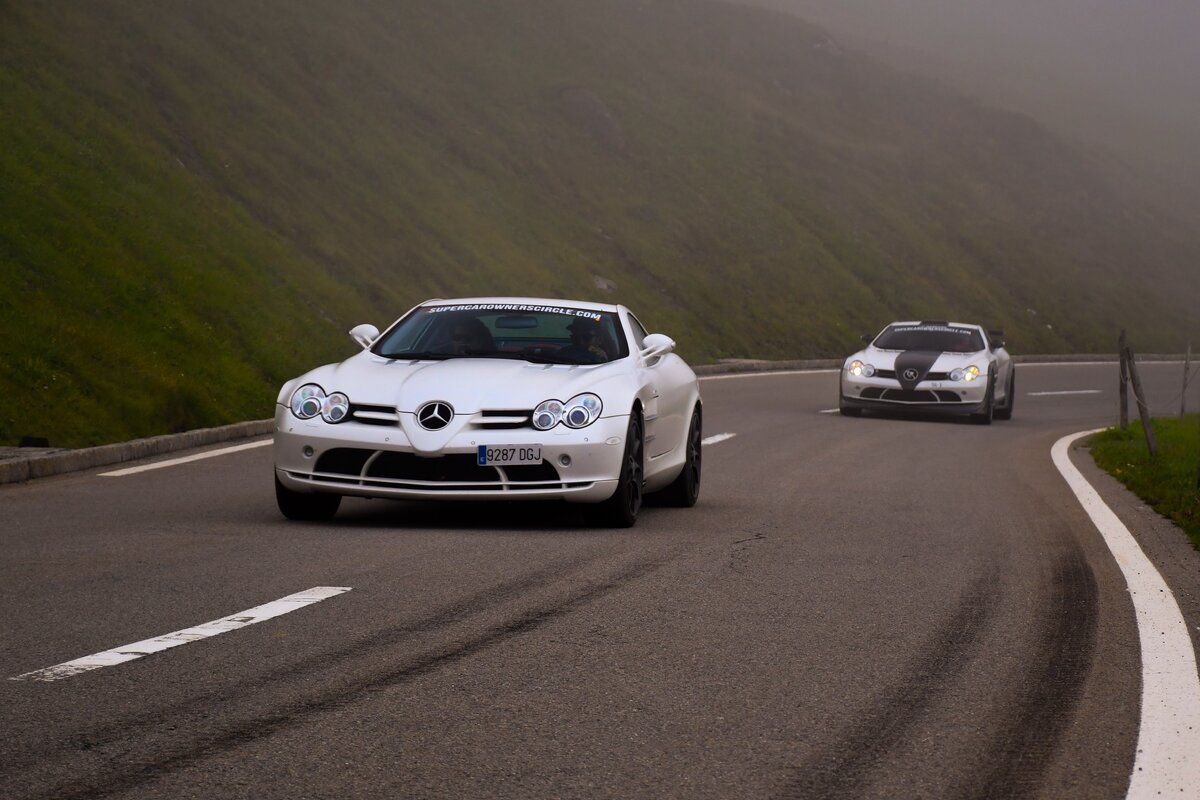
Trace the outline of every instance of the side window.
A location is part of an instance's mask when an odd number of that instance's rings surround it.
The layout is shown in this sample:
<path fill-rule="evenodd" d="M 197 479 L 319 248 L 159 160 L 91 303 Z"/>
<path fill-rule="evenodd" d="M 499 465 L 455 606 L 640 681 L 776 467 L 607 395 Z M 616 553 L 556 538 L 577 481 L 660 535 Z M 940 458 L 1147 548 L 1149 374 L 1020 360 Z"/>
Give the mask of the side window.
<path fill-rule="evenodd" d="M 644 340 L 648 334 L 645 328 L 633 314 L 629 314 L 628 317 L 632 331 L 634 340 L 633 344 L 635 349 L 642 349 Z"/>

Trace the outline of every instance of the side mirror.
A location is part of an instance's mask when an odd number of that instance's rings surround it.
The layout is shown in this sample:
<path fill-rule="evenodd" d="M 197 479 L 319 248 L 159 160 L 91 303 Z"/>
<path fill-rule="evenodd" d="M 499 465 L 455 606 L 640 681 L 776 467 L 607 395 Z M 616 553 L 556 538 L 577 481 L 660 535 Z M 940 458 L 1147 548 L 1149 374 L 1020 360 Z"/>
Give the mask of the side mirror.
<path fill-rule="evenodd" d="M 863 334 L 860 338 L 865 344 L 869 344 L 873 341 L 874 337 L 869 334 Z"/>
<path fill-rule="evenodd" d="M 640 355 L 644 360 L 650 360 L 659 358 L 673 352 L 676 343 L 669 337 L 663 334 L 648 334 L 644 340 Z"/>
<path fill-rule="evenodd" d="M 1005 346 L 1004 335 L 1004 331 L 1002 330 L 992 330 L 988 331 L 988 336 L 991 343 L 991 349 L 993 350 L 1001 348 Z"/>
<path fill-rule="evenodd" d="M 372 343 L 379 337 L 380 332 L 376 326 L 365 323 L 356 326 L 349 331 L 349 335 L 364 349 L 369 348 Z"/>

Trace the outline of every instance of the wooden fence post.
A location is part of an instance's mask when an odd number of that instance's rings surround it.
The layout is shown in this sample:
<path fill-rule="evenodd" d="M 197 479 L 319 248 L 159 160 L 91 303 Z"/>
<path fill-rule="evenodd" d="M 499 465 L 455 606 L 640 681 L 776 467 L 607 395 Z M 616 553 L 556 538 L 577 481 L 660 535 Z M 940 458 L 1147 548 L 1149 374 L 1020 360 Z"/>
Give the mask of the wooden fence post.
<path fill-rule="evenodd" d="M 1149 411 L 1142 388 L 1136 364 L 1131 348 L 1126 344 L 1125 352 L 1128 369 L 1144 432 L 1151 457 L 1157 457 L 1157 446 L 1151 423 Z"/>
<path fill-rule="evenodd" d="M 1119 338 L 1118 346 L 1119 354 L 1119 426 L 1121 430 L 1127 430 L 1128 426 L 1128 376 L 1126 334 L 1122 329 Z"/>
<path fill-rule="evenodd" d="M 1190 373 L 1191 343 L 1189 342 L 1187 348 L 1185 359 L 1183 375 L 1183 386 L 1181 396 L 1181 402 L 1180 419 L 1186 417 L 1187 395 Z"/>

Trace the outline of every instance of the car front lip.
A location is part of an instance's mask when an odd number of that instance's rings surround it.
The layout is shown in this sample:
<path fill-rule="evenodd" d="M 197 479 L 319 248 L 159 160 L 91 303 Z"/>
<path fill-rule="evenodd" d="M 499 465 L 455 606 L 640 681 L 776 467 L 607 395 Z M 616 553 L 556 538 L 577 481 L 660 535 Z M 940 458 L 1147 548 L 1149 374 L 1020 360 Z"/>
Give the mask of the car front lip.
<path fill-rule="evenodd" d="M 925 399 L 909 399 L 897 396 L 902 390 L 898 380 L 887 378 L 870 378 L 856 377 L 843 374 L 841 381 L 841 397 L 843 405 L 862 408 L 909 408 L 957 413 L 975 413 L 984 402 L 987 392 L 987 381 L 978 380 L 968 383 L 956 381 L 922 381 L 915 386 L 914 393 L 926 393 L 931 396 Z M 864 392 L 876 394 L 868 390 L 880 390 L 883 396 L 863 396 Z M 948 398 L 949 393 L 954 395 L 959 399 L 952 400 Z M 894 395 L 888 399 L 887 394 Z"/>
<path fill-rule="evenodd" d="M 426 431 L 411 430 L 416 423 L 400 414 L 401 424 L 387 428 L 350 421 L 334 425 L 317 420 L 300 421 L 284 406 L 277 407 L 273 448 L 276 473 L 282 485 L 294 491 L 317 491 L 356 496 L 446 500 L 561 499 L 576 502 L 600 502 L 615 492 L 621 467 L 629 416 L 604 417 L 584 429 L 575 430 L 559 425 L 547 432 L 531 428 L 509 429 L 483 429 L 467 426 L 452 426 L 435 445 Z M 543 461 L 553 466 L 558 479 L 514 480 L 503 470 L 497 470 L 494 480 L 430 481 L 405 475 L 372 474 L 370 460 L 357 475 L 317 471 L 318 460 L 330 450 L 345 448 L 381 454 L 387 453 L 408 454 L 434 460 L 445 456 L 474 457 L 479 445 L 496 446 L 541 444 Z M 561 466 L 562 457 L 570 458 L 570 466 Z"/>

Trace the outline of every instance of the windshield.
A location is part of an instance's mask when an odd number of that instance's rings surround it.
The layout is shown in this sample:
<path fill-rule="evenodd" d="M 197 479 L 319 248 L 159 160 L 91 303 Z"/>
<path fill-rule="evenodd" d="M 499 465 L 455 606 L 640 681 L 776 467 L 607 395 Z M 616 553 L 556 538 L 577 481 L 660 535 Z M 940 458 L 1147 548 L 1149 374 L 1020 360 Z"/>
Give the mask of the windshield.
<path fill-rule="evenodd" d="M 420 306 L 385 333 L 371 350 L 382 357 L 423 359 L 476 358 L 515 359 L 538 363 L 582 365 L 606 363 L 629 355 L 628 347 L 616 313 L 558 306 L 488 303 Z"/>
<path fill-rule="evenodd" d="M 891 350 L 915 350 L 941 352 L 966 353 L 978 352 L 984 349 L 982 337 L 978 330 L 940 325 L 915 325 L 901 326 L 893 325 L 884 330 L 872 343 L 876 348 Z"/>

